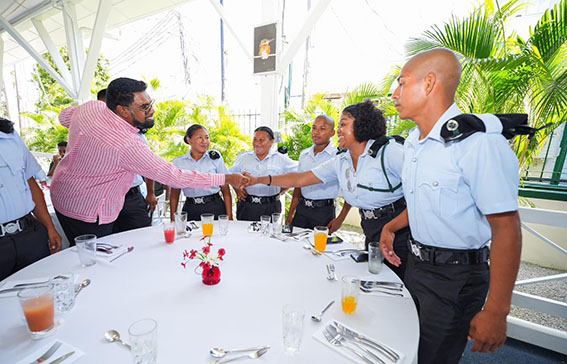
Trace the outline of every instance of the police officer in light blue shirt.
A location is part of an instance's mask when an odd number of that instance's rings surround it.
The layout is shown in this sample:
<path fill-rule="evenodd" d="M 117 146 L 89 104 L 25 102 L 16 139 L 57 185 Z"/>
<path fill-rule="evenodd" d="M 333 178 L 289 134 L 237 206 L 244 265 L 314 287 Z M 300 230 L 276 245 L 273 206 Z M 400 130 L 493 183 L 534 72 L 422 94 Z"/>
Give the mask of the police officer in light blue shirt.
<path fill-rule="evenodd" d="M 386 127 L 385 119 L 382 113 L 370 100 L 362 103 L 351 105 L 344 109 L 339 122 L 338 132 L 340 148 L 345 148 L 335 158 L 310 171 L 279 176 L 270 176 L 251 179 L 250 184 L 270 182 L 275 185 L 287 187 L 293 186 L 300 187 L 321 183 L 338 181 L 343 196 L 347 203 L 358 208 L 362 219 L 361 223 L 366 239 L 366 243 L 379 241 L 381 230 L 386 223 L 403 211 L 406 207 L 401 186 L 401 172 L 403 160 L 402 145 L 385 135 Z M 396 236 L 395 245 L 405 263 L 409 230 L 407 228 Z M 405 265 L 398 267 L 387 263 L 399 277 L 403 279 Z"/>
<path fill-rule="evenodd" d="M 386 258 L 393 264 L 399 264 L 396 245 L 392 246 L 392 239 L 400 228 L 410 226 L 412 236 L 405 281 L 418 309 L 420 321 L 420 337 L 418 360 L 419 364 L 459 363 L 468 338 L 475 341 L 472 351 L 494 351 L 503 345 L 506 338 L 506 317 L 510 309 L 511 297 L 518 269 L 521 249 L 521 233 L 517 201 L 518 179 L 518 161 L 506 140 L 494 125 L 500 123 L 494 115 L 482 115 L 486 132 L 459 133 L 459 122 L 464 116 L 453 101 L 460 79 L 461 67 L 454 53 L 446 49 L 436 49 L 415 55 L 403 68 L 399 77 L 399 85 L 393 96 L 401 119 L 413 119 L 418 126 L 410 133 L 404 147 L 405 156 L 402 175 L 404 193 L 408 206 L 406 210 L 384 227 L 380 246 Z M 449 138 L 442 137 L 445 127 Z M 489 241 L 491 246 L 489 267 Z"/>
<path fill-rule="evenodd" d="M 274 142 L 274 134 L 270 127 L 262 126 L 255 129 L 253 143 L 254 151 L 240 153 L 233 166 L 229 169 L 230 173 L 245 172 L 253 176 L 257 176 L 269 174 L 273 175 L 286 173 L 297 170 L 297 162 L 293 161 L 286 155 L 277 151 L 272 151 L 271 148 Z M 281 203 L 279 199 L 281 188 L 268 183 L 259 185 L 252 185 L 236 191 L 239 199 L 237 206 L 237 220 L 259 221 L 261 215 L 270 215 L 276 212 L 281 213 Z"/>
<path fill-rule="evenodd" d="M 0 281 L 28 265 L 53 253 L 59 251 L 61 247 L 61 237 L 56 231 L 46 207 L 43 193 L 35 181 L 34 176 L 41 168 L 24 144 L 21 138 L 13 129 L 13 123 L 0 117 Z"/>
<path fill-rule="evenodd" d="M 304 228 L 312 229 L 316 226 L 327 226 L 330 234 L 339 229 L 350 209 L 350 205 L 345 203 L 339 217 L 335 220 L 335 199 L 338 195 L 339 185 L 337 180 L 332 180 L 327 183 L 318 184 L 294 189 L 286 224 Z M 335 132 L 334 128 L 335 122 L 330 116 L 323 114 L 316 117 L 313 123 L 311 133 L 313 146 L 303 150 L 300 154 L 298 168 L 299 172 L 309 171 L 335 157 L 338 149 L 332 145 L 331 139 Z"/>
<path fill-rule="evenodd" d="M 221 154 L 216 150 L 209 150 L 210 144 L 210 139 L 207 129 L 198 124 L 193 124 L 187 129 L 184 141 L 191 146 L 190 152 L 180 157 L 175 158 L 172 163 L 177 167 L 181 169 L 190 170 L 207 173 L 224 174 L 228 173 L 225 163 Z M 219 215 L 227 215 L 232 221 L 232 198 L 228 185 L 216 186 L 207 189 L 193 188 L 184 188 L 183 192 L 186 197 L 183 207 L 183 211 L 188 213 L 188 220 L 200 220 L 200 215 L 204 213 L 213 213 L 217 219 Z M 178 188 L 172 188 L 170 197 L 171 205 L 171 219 L 174 220 L 174 216 L 177 211 L 180 192 Z"/>

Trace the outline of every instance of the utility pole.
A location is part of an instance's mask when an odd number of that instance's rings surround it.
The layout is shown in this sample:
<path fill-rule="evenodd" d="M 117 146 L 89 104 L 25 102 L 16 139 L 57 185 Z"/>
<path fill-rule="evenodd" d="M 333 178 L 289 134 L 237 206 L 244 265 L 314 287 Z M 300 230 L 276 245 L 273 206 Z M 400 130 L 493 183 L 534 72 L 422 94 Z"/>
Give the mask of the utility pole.
<path fill-rule="evenodd" d="M 305 106 L 306 90 L 306 85 L 308 81 L 309 65 L 309 57 L 310 39 L 310 35 L 306 38 L 305 45 L 305 51 L 303 80 L 302 91 L 301 106 L 302 110 Z M 307 8 L 308 12 L 310 11 L 311 7 L 311 0 L 307 0 Z"/>
<path fill-rule="evenodd" d="M 225 64 L 224 35 L 224 27 L 223 20 L 221 17 L 220 22 L 220 40 L 221 62 L 221 101 L 224 103 L 226 99 L 225 68 Z M 223 1 L 224 0 L 220 0 L 221 7 L 222 6 L 224 6 Z"/>

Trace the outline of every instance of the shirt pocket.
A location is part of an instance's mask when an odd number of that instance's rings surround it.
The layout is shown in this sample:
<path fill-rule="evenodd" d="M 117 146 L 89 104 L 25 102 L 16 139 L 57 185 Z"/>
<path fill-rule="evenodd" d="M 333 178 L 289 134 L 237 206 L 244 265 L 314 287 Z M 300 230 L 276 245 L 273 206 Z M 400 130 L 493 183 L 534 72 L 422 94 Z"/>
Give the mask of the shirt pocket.
<path fill-rule="evenodd" d="M 439 216 L 446 216 L 454 214 L 458 209 L 459 202 L 458 191 L 460 175 L 455 173 L 439 173 L 439 171 L 432 171 L 428 173 L 424 173 L 417 186 L 420 196 L 420 200 L 424 203 L 428 204 L 435 213 Z"/>
<path fill-rule="evenodd" d="M 0 161 L 0 173 L 4 174 L 7 180 L 10 179 L 18 186 L 16 186 L 17 191 L 25 191 L 29 190 L 29 188 L 26 177 L 24 160 L 21 156 L 13 155 L 4 156 L 4 161 Z"/>

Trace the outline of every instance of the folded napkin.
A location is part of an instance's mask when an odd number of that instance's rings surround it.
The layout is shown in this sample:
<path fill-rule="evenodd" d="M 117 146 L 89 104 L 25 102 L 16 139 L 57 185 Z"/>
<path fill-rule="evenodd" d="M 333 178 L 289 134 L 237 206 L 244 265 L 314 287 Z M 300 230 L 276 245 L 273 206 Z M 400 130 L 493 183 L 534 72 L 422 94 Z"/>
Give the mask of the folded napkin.
<path fill-rule="evenodd" d="M 100 238 L 97 242 L 97 243 L 101 243 L 108 244 L 111 246 L 115 246 L 118 248 L 112 248 L 108 249 L 109 253 L 102 251 L 97 250 L 96 252 L 97 258 L 101 258 L 104 260 L 110 260 L 116 256 L 124 252 L 125 251 L 127 251 L 128 247 L 126 244 L 120 244 L 115 242 L 104 240 L 100 240 Z M 70 249 L 77 251 L 77 247 L 76 246 Z M 105 246 L 106 249 L 109 246 Z"/>
<path fill-rule="evenodd" d="M 47 276 L 42 276 L 44 277 L 38 277 L 26 279 L 14 280 L 10 280 L 6 281 L 4 285 L 0 288 L 0 291 L 7 289 L 14 288 L 15 285 L 28 283 L 43 282 L 47 281 L 51 278 Z M 0 294 L 0 299 L 8 297 L 13 297 L 17 295 L 19 291 L 11 291 L 13 292 L 1 293 Z"/>
<path fill-rule="evenodd" d="M 34 350 L 30 350 L 30 353 L 16 363 L 19 364 L 27 364 L 31 363 L 35 361 L 46 352 L 50 349 L 53 344 L 58 341 L 63 344 L 44 362 L 49 363 L 70 352 L 74 351 L 74 354 L 70 356 L 62 362 L 65 364 L 69 364 L 75 362 L 80 358 L 86 354 L 79 349 L 73 346 L 55 338 L 49 338 L 44 342 L 43 340 L 38 342 L 39 343 L 41 342 L 42 345 L 36 346 Z"/>
<path fill-rule="evenodd" d="M 334 350 L 356 363 L 366 364 L 363 360 L 348 349 L 341 346 L 334 345 L 328 342 L 324 335 L 327 327 L 334 321 L 349 329 L 357 332 L 374 341 L 387 346 L 398 354 L 400 358 L 397 362 L 393 362 L 390 358 L 371 348 L 366 345 L 361 346 L 375 354 L 387 364 L 400 364 L 404 363 L 404 354 L 398 350 L 385 343 L 381 343 L 381 342 L 364 333 L 354 329 L 336 320 L 332 319 L 320 327 L 313 335 L 314 338 L 333 350 Z M 374 361 L 369 355 L 360 350 L 351 342 L 345 341 L 347 345 L 355 349 L 362 354 L 368 357 L 372 361 Z"/>

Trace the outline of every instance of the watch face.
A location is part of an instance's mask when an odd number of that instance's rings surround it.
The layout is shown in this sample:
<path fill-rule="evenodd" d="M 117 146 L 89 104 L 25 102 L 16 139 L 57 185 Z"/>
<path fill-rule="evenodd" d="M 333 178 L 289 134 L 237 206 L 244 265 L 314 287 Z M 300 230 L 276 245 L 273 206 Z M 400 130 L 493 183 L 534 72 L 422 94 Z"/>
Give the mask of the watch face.
<path fill-rule="evenodd" d="M 282 233 L 291 233 L 292 231 L 292 226 L 288 225 L 283 225 L 282 228 Z"/>

